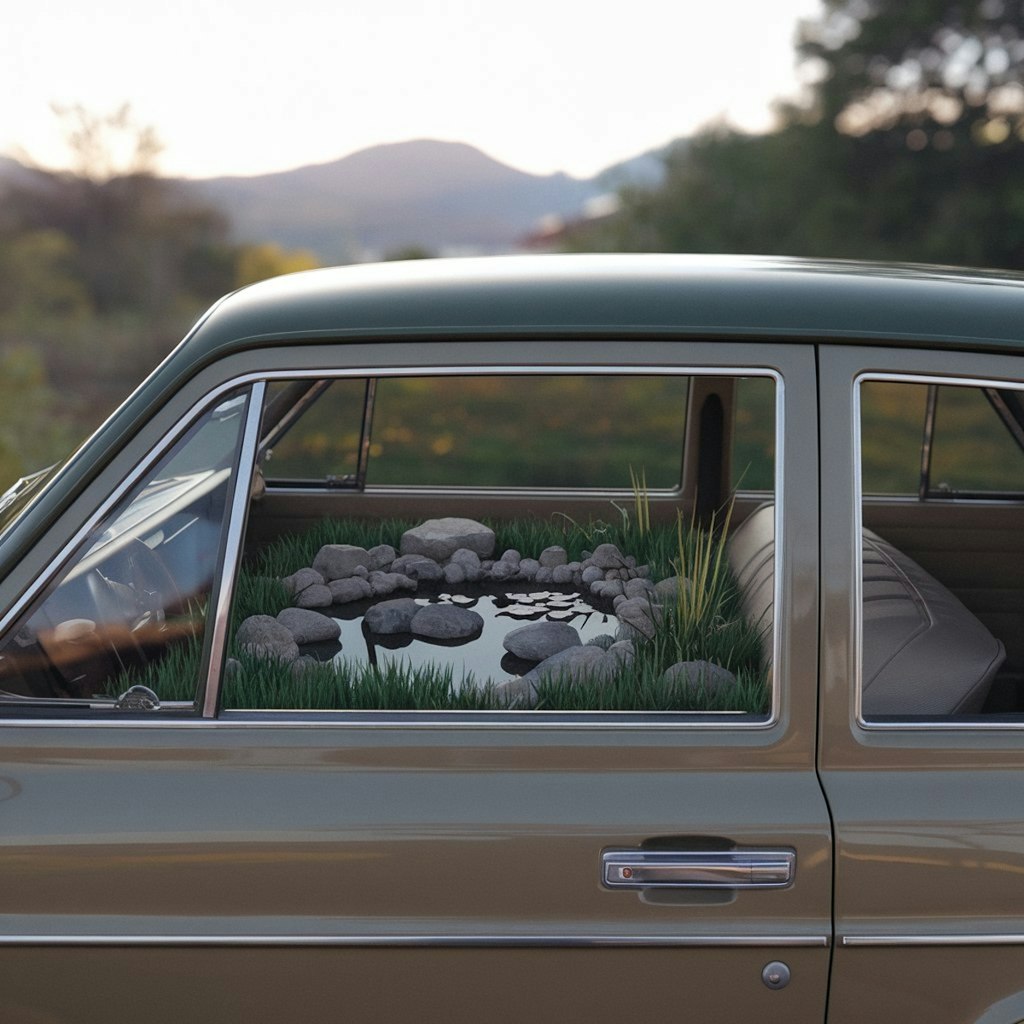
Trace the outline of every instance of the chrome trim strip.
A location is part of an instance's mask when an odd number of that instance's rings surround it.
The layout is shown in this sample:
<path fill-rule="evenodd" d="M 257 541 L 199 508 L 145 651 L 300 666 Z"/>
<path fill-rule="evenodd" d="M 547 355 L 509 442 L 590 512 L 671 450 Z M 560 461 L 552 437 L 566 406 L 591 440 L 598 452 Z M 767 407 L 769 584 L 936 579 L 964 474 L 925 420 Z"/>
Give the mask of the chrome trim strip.
<path fill-rule="evenodd" d="M 865 371 L 856 375 L 853 381 L 853 410 L 854 542 L 851 546 L 853 562 L 853 620 L 854 632 L 852 637 L 853 659 L 853 721 L 860 729 L 871 732 L 914 731 L 949 732 L 955 731 L 986 732 L 997 731 L 1018 732 L 1024 729 L 1024 718 L 1018 722 L 957 719 L 922 721 L 890 721 L 866 720 L 863 714 L 862 691 L 863 581 L 861 568 L 863 555 L 862 543 L 864 495 L 862 473 L 862 433 L 861 384 L 870 381 L 884 381 L 898 383 L 933 384 L 1024 391 L 1024 383 L 983 377 L 975 378 L 894 372 Z M 1006 501 L 995 501 L 990 504 L 1014 504 Z"/>
<path fill-rule="evenodd" d="M 793 948 L 827 948 L 831 942 L 826 935 L 787 936 L 772 935 L 750 936 L 556 935 L 366 935 L 175 935 L 23 935 L 0 935 L 0 947 L 31 945 L 38 946 L 224 946 L 375 947 L 420 947 L 483 948 L 504 947 L 529 948 L 631 947 L 744 948 L 778 947 Z"/>
<path fill-rule="evenodd" d="M 341 712 L 347 716 L 366 716 L 366 720 L 354 717 L 324 717 L 335 713 L 295 709 L 296 718 L 283 721 L 255 722 L 206 717 L 190 721 L 167 719 L 140 720 L 108 719 L 4 718 L 0 707 L 0 727 L 51 728 L 218 728 L 366 727 L 382 729 L 417 727 L 452 727 L 491 729 L 581 728 L 586 729 L 663 729 L 768 731 L 779 723 L 781 710 L 780 671 L 782 644 L 777 620 L 782 591 L 784 540 L 781 530 L 785 480 L 784 377 L 771 366 L 667 365 L 658 363 L 644 366 L 536 364 L 530 366 L 486 365 L 412 366 L 377 368 L 358 367 L 306 370 L 273 370 L 241 374 L 217 386 L 189 408 L 126 478 L 118 485 L 0 620 L 0 636 L 55 576 L 94 527 L 120 499 L 159 460 L 201 412 L 232 391 L 270 381 L 359 377 L 454 376 L 464 375 L 487 376 L 512 375 L 663 376 L 667 375 L 755 377 L 771 379 L 775 385 L 775 423 L 776 437 L 774 493 L 776 542 L 775 605 L 773 620 L 773 676 L 770 714 L 765 719 L 736 721 L 730 717 L 714 721 L 687 722 L 685 712 L 673 713 L 642 712 L 628 713 L 592 711 L 577 714 L 600 716 L 600 720 L 577 723 L 561 712 L 528 712 L 529 717 L 512 719 L 513 712 L 495 712 L 490 720 L 459 721 L 466 712 L 391 712 L 387 720 L 381 720 L 382 711 Z M 623 713 L 647 717 L 648 721 L 621 721 Z M 541 714 L 559 716 L 559 720 L 540 720 Z M 436 716 L 428 722 L 414 716 Z M 241 714 L 261 713 L 258 708 Z"/>
<path fill-rule="evenodd" d="M 1006 934 L 958 935 L 884 935 L 880 936 L 864 935 L 842 936 L 841 945 L 848 948 L 867 947 L 882 947 L 886 948 L 903 946 L 916 947 L 986 946 L 1024 945 L 1024 934 Z"/>
<path fill-rule="evenodd" d="M 259 438 L 266 384 L 258 381 L 251 387 L 236 467 L 236 471 L 221 564 L 220 578 L 216 582 L 212 627 L 206 678 L 203 685 L 202 716 L 205 720 L 216 717 L 222 666 L 227 644 L 231 604 L 240 559 Z"/>

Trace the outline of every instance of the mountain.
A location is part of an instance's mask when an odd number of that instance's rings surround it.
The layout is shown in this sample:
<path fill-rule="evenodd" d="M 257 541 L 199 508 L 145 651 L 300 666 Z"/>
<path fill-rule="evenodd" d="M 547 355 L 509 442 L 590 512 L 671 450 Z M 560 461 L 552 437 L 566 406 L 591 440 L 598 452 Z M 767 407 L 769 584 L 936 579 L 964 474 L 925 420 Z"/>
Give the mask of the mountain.
<path fill-rule="evenodd" d="M 284 246 L 310 248 L 326 263 L 373 257 L 413 244 L 434 252 L 507 252 L 546 215 L 576 216 L 586 201 L 603 191 L 597 181 L 576 179 L 562 173 L 540 176 L 520 171 L 495 160 L 468 144 L 425 140 L 370 147 L 334 162 L 254 177 L 229 177 L 180 182 L 181 186 L 226 212 L 240 241 L 275 241 Z"/>
<path fill-rule="evenodd" d="M 310 248 L 324 264 L 374 259 L 403 248 L 419 247 L 437 255 L 513 252 L 542 224 L 573 222 L 590 215 L 595 200 L 629 183 L 650 187 L 660 182 L 663 147 L 616 164 L 590 179 L 578 179 L 565 174 L 535 175 L 505 165 L 466 143 L 416 140 L 372 147 L 331 162 L 267 175 L 174 180 L 174 186 L 184 197 L 217 207 L 228 217 L 236 242 L 275 242 L 287 248 Z M 0 156 L 0 180 L 26 183 L 38 174 L 11 158 Z"/>

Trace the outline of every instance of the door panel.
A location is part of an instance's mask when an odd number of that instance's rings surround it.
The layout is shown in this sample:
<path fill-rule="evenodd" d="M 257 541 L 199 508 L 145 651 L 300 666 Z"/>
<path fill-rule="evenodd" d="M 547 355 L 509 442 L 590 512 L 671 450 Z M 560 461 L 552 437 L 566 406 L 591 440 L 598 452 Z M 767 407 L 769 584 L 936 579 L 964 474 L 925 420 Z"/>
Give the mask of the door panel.
<path fill-rule="evenodd" d="M 465 1018 L 563 1020 L 570 1005 L 594 1020 L 619 1020 L 623 1011 L 661 1014 L 683 1005 L 704 1019 L 819 1020 L 828 964 L 830 865 L 828 823 L 818 785 L 781 740 L 782 728 L 716 738 L 697 734 L 427 729 L 262 728 L 238 724 L 182 729 L 27 730 L 9 752 L 3 850 L 5 882 L 3 935 L 48 943 L 1 953 L 18 986 L 2 998 L 72 1021 L 111 1021 L 110 986 L 153 999 L 152 979 L 165 991 L 175 971 L 193 972 L 209 986 L 242 973 L 246 992 L 231 1007 L 277 1007 L 301 995 L 302 1004 L 360 1007 L 360 1019 L 394 1019 L 427 1001 Z M 795 881 L 784 890 L 613 891 L 601 886 L 601 850 L 636 847 L 654 838 L 675 846 L 721 842 L 796 851 Z M 765 987 L 760 972 L 773 959 L 787 962 L 794 978 L 784 992 Z M 168 996 L 168 1006 L 189 1006 L 191 1020 L 225 1020 L 182 994 Z M 60 988 L 49 985 L 55 962 L 67 965 Z M 68 1009 L 67 985 L 77 986 L 73 1009 Z M 176 947 L 203 942 L 200 952 Z"/>
<path fill-rule="evenodd" d="M 822 407 L 831 410 L 822 427 L 822 463 L 837 469 L 822 485 L 822 661 L 821 778 L 832 812 L 835 834 L 835 949 L 829 1005 L 830 1022 L 927 1019 L 932 1024 L 985 1020 L 1007 1024 L 1021 1019 L 1024 955 L 1024 719 L 990 715 L 918 719 L 909 714 L 865 723 L 856 715 L 859 558 L 852 558 L 860 525 L 856 522 L 854 381 L 862 370 L 906 374 L 946 373 L 966 378 L 990 375 L 1010 379 L 1019 372 L 1019 360 L 992 356 L 827 348 L 820 352 Z M 1021 522 L 1021 510 L 992 504 L 901 506 L 870 502 L 864 508 L 865 522 L 931 571 L 996 632 L 999 623 L 985 612 L 1003 577 L 999 566 L 1019 561 L 1019 543 L 1006 536 L 1011 521 Z"/>

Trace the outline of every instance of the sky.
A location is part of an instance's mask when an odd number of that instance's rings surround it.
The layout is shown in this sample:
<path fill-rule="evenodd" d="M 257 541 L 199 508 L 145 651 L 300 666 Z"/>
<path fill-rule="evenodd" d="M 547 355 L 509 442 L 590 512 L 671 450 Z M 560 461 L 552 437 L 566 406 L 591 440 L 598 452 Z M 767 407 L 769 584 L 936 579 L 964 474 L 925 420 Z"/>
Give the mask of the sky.
<path fill-rule="evenodd" d="M 71 161 L 53 105 L 80 104 L 100 114 L 130 103 L 137 123 L 153 126 L 163 145 L 158 169 L 180 176 L 252 175 L 329 161 L 378 143 L 427 138 L 466 142 L 519 169 L 537 173 L 560 171 L 583 177 L 720 119 L 751 132 L 772 127 L 771 101 L 797 92 L 793 45 L 798 19 L 818 15 L 822 0 L 630 0 L 609 5 L 592 0 L 211 0 L 156 4 L 151 0 L 35 0 L 6 6 L 0 61 L 0 152 L 61 168 Z"/>

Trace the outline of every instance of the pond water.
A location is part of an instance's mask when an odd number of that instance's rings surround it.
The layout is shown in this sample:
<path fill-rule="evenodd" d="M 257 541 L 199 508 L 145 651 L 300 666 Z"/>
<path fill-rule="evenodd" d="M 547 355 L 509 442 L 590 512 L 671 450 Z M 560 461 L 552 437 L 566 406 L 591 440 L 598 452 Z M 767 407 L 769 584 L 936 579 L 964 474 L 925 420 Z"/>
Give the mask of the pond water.
<path fill-rule="evenodd" d="M 477 635 L 464 640 L 446 641 L 431 640 L 406 634 L 382 636 L 370 633 L 363 625 L 363 617 L 370 601 L 334 609 L 334 616 L 341 628 L 341 650 L 333 654 L 334 661 L 363 660 L 381 666 L 390 661 L 399 661 L 413 667 L 435 664 L 450 665 L 456 685 L 471 674 L 478 684 L 490 679 L 497 682 L 530 670 L 536 663 L 514 657 L 503 649 L 502 641 L 510 631 L 528 623 L 546 620 L 564 622 L 575 627 L 584 643 L 602 634 L 615 634 L 619 622 L 611 610 L 598 608 L 577 591 L 542 590 L 525 583 L 520 590 L 511 585 L 498 590 L 467 586 L 459 593 L 444 591 L 428 596 L 420 595 L 415 598 L 418 604 L 442 603 L 459 605 L 477 612 L 484 620 L 483 630 Z"/>

